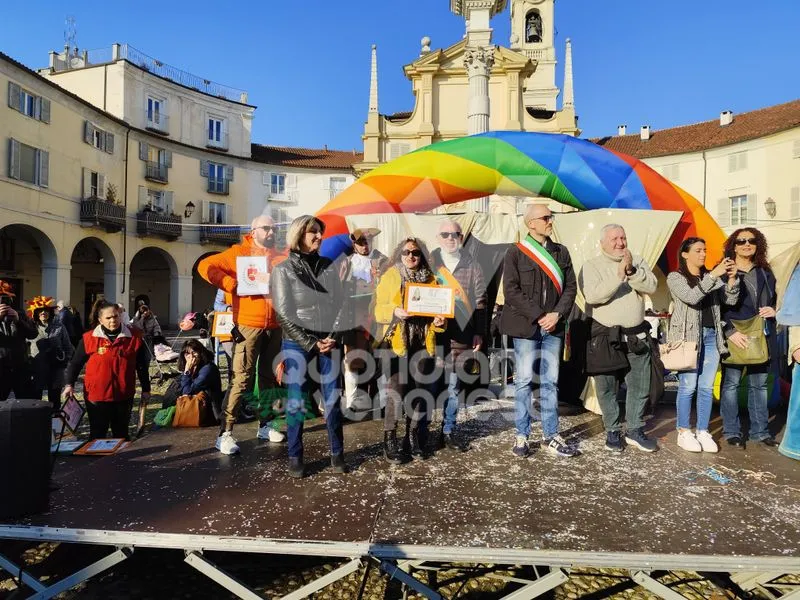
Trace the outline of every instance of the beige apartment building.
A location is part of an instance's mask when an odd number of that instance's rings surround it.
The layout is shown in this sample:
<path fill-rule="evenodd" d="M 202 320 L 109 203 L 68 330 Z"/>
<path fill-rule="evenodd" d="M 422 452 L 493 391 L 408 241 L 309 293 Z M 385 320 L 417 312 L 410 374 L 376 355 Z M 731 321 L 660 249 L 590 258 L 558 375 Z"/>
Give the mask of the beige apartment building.
<path fill-rule="evenodd" d="M 255 107 L 247 103 L 247 94 L 200 78 L 155 60 L 127 45 L 116 44 L 107 51 L 51 53 L 49 67 L 36 72 L 0 53 L 0 87 L 8 96 L 0 106 L 4 140 L 0 145 L 0 277 L 14 284 L 19 302 L 41 293 L 73 303 L 84 317 L 97 295 L 125 303 L 132 311 L 135 297 L 146 294 L 163 325 L 176 324 L 185 312 L 211 307 L 215 291 L 195 273 L 199 260 L 236 242 L 253 216 L 267 212 L 281 222 L 316 209 L 329 199 L 331 186 L 337 189 L 353 182 L 352 164 L 362 157 L 354 153 L 251 145 L 251 128 Z M 297 166 L 297 157 L 306 153 L 308 161 Z"/>
<path fill-rule="evenodd" d="M 770 255 L 774 256 L 800 240 L 800 99 L 740 114 L 723 111 L 718 119 L 662 130 L 653 130 L 647 126 L 641 127 L 638 133 L 628 134 L 626 125 L 619 126 L 617 135 L 592 140 L 604 147 L 631 155 L 642 160 L 665 177 L 689 192 L 701 202 L 728 234 L 740 226 L 753 226 L 764 232 L 770 245 Z"/>

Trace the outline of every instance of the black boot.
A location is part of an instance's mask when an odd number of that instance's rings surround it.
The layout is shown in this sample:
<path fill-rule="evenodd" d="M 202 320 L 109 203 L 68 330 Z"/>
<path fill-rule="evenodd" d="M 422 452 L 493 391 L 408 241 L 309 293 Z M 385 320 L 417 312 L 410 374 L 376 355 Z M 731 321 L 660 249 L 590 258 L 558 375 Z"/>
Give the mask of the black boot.
<path fill-rule="evenodd" d="M 288 476 L 295 478 L 304 478 L 304 466 L 302 457 L 289 457 Z"/>
<path fill-rule="evenodd" d="M 441 447 L 454 452 L 464 452 L 468 450 L 468 445 L 464 442 L 459 439 L 453 434 L 442 433 L 442 438 Z"/>
<path fill-rule="evenodd" d="M 331 462 L 332 470 L 336 473 L 342 474 L 347 473 L 347 467 L 345 462 L 343 453 L 331 455 Z"/>
<path fill-rule="evenodd" d="M 391 464 L 402 464 L 403 461 L 395 429 L 390 431 L 384 431 L 384 452 L 385 460 Z"/>
<path fill-rule="evenodd" d="M 424 447 L 421 443 L 420 437 L 418 429 L 412 429 L 409 434 L 410 452 L 412 459 L 417 460 L 423 460 L 427 458 Z"/>

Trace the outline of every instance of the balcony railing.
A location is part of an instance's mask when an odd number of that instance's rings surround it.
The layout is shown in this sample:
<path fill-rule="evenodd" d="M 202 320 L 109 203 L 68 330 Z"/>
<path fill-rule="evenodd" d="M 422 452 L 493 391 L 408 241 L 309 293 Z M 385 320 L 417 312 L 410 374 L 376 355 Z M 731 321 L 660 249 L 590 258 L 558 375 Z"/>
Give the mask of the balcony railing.
<path fill-rule="evenodd" d="M 209 179 L 208 181 L 207 190 L 209 193 L 225 195 L 229 195 L 229 188 L 230 182 L 227 180 L 223 180 Z"/>
<path fill-rule="evenodd" d="M 145 178 L 149 180 L 164 183 L 168 183 L 168 167 L 162 163 L 149 161 L 146 164 L 146 169 Z"/>
<path fill-rule="evenodd" d="M 229 246 L 240 242 L 240 229 L 238 226 L 222 225 L 203 225 L 200 230 L 200 239 L 201 243 L 214 243 Z"/>
<path fill-rule="evenodd" d="M 151 131 L 164 135 L 169 135 L 169 116 L 163 113 L 149 111 L 145 109 L 144 113 L 145 121 L 145 128 Z"/>
<path fill-rule="evenodd" d="M 215 149 L 220 150 L 228 150 L 229 146 L 229 138 L 228 133 L 222 133 L 219 140 L 214 139 L 210 139 L 210 138 L 206 140 L 206 147 Z"/>
<path fill-rule="evenodd" d="M 170 239 L 176 239 L 182 235 L 182 217 L 174 215 L 167 215 L 155 212 L 143 210 L 137 214 L 137 231 L 139 235 L 152 235 L 164 237 Z"/>
<path fill-rule="evenodd" d="M 554 49 L 550 48 L 543 48 L 541 49 L 527 49 L 522 52 L 530 59 L 540 61 L 555 61 L 555 54 Z"/>
<path fill-rule="evenodd" d="M 122 230 L 125 222 L 125 210 L 123 206 L 112 203 L 96 197 L 92 197 L 81 200 L 80 206 L 80 219 L 81 223 L 95 226 L 103 228 L 108 232 L 118 232 Z"/>

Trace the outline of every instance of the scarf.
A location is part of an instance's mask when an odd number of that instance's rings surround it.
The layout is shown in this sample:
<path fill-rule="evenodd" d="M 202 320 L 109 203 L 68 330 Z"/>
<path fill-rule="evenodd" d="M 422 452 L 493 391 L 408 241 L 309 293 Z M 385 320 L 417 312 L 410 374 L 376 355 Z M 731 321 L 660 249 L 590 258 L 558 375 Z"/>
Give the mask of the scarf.
<path fill-rule="evenodd" d="M 121 332 L 122 328 L 120 327 L 115 330 L 110 330 L 101 325 L 100 324 L 101 330 L 111 343 L 114 342 Z"/>
<path fill-rule="evenodd" d="M 401 329 L 404 344 L 409 354 L 420 348 L 425 348 L 426 334 L 426 329 L 431 320 L 429 317 L 410 317 L 403 321 L 399 321 L 398 325 Z M 397 265 L 401 278 L 401 297 L 404 297 L 406 284 L 409 283 L 429 283 L 433 278 L 433 274 L 428 267 L 422 267 L 415 270 L 408 269 L 401 261 Z"/>
<path fill-rule="evenodd" d="M 372 262 L 369 256 L 354 253 L 351 257 L 351 273 L 353 278 L 361 280 L 367 283 L 372 283 Z"/>

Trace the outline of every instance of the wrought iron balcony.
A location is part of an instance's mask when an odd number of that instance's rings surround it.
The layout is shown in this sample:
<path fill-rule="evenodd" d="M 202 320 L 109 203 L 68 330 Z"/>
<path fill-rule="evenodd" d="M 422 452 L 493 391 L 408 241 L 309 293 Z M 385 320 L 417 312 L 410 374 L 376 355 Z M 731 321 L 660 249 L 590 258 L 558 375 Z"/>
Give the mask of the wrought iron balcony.
<path fill-rule="evenodd" d="M 144 115 L 145 121 L 145 129 L 164 135 L 169 135 L 169 116 L 160 112 L 149 111 L 145 109 Z"/>
<path fill-rule="evenodd" d="M 229 246 L 240 242 L 240 229 L 238 226 L 222 225 L 202 225 L 200 231 L 200 239 L 201 243 L 214 243 Z"/>
<path fill-rule="evenodd" d="M 145 178 L 149 180 L 164 183 L 168 183 L 168 167 L 162 163 L 149 161 L 146 164 L 146 169 Z"/>
<path fill-rule="evenodd" d="M 139 235 L 150 235 L 159 236 L 170 239 L 176 239 L 182 235 L 182 218 L 179 216 L 166 214 L 143 210 L 137 214 L 137 231 Z"/>
<path fill-rule="evenodd" d="M 125 210 L 123 206 L 112 203 L 97 197 L 92 197 L 81 200 L 80 205 L 80 219 L 81 223 L 95 226 L 103 228 L 108 232 L 118 232 L 122 230 L 125 222 Z"/>
<path fill-rule="evenodd" d="M 227 180 L 208 179 L 207 191 L 210 193 L 224 195 L 229 195 L 229 186 L 230 182 Z"/>

